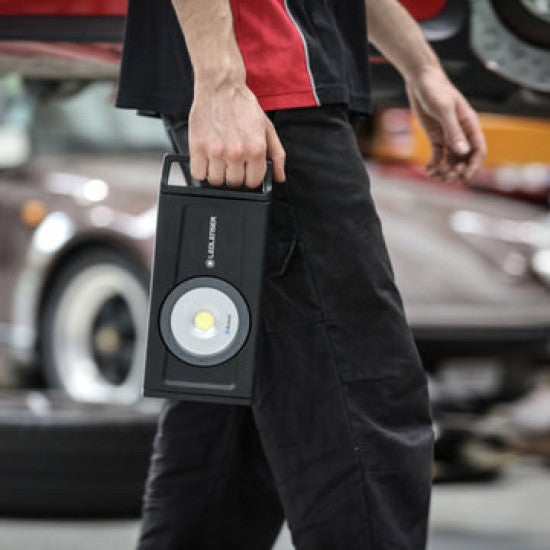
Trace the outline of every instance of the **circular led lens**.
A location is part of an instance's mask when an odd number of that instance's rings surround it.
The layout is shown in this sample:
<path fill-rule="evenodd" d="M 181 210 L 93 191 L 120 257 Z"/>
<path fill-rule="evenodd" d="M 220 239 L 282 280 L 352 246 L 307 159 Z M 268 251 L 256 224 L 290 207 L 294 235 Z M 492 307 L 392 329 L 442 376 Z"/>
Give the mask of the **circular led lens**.
<path fill-rule="evenodd" d="M 170 316 L 170 329 L 173 336 L 182 349 L 196 356 L 208 356 L 217 354 L 229 347 L 237 334 L 239 323 L 239 314 L 234 302 L 226 293 L 216 288 L 201 286 L 189 290 L 178 297 L 173 306 Z"/>
<path fill-rule="evenodd" d="M 199 366 L 208 366 L 222 363 L 236 354 L 242 347 L 247 338 L 250 322 L 248 308 L 240 292 L 226 281 L 213 277 L 198 277 L 181 282 L 168 294 L 161 309 L 160 318 L 160 330 L 165 343 L 172 353 L 187 363 Z"/>

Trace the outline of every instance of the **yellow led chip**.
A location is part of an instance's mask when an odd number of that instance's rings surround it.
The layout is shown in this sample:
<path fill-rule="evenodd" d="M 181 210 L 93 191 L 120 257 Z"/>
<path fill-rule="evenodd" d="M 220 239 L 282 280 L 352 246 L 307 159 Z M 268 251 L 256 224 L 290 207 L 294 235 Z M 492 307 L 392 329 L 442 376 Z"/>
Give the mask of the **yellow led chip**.
<path fill-rule="evenodd" d="M 195 327 L 202 331 L 206 331 L 213 327 L 215 321 L 213 315 L 208 311 L 200 311 L 195 315 L 194 319 L 194 323 Z"/>

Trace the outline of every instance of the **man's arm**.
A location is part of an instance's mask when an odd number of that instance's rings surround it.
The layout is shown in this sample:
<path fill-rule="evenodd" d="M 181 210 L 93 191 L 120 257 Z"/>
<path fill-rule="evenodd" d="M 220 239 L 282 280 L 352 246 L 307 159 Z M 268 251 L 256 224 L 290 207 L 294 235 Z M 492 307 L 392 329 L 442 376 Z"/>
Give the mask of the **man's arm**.
<path fill-rule="evenodd" d="M 365 0 L 369 39 L 401 73 L 405 81 L 407 93 L 412 108 L 426 131 L 432 146 L 432 156 L 428 164 L 430 175 L 448 179 L 455 177 L 470 179 L 481 166 L 486 155 L 486 146 L 476 113 L 461 94 L 447 78 L 434 52 L 425 39 L 419 26 L 400 3 L 396 0 Z"/>
<path fill-rule="evenodd" d="M 225 181 L 236 186 L 244 183 L 251 188 L 261 184 L 266 172 L 266 156 L 272 160 L 274 178 L 278 181 L 285 181 L 284 167 L 285 153 L 270 120 L 265 114 L 251 90 L 246 85 L 246 70 L 234 34 L 230 0 L 172 0 L 179 21 L 184 35 L 193 66 L 195 82 L 194 98 L 189 117 L 189 143 L 192 175 L 199 179 L 207 178 L 211 184 L 220 185 Z"/>

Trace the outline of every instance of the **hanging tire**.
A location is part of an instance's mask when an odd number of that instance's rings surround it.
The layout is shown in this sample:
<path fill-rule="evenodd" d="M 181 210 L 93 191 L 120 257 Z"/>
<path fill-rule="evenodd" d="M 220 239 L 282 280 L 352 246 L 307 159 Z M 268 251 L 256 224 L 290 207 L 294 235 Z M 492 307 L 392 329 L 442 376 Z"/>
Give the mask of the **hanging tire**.
<path fill-rule="evenodd" d="M 55 517 L 118 517 L 139 515 L 144 484 L 156 424 L 158 403 L 145 401 L 133 406 L 78 404 L 65 396 L 54 393 L 26 392 L 22 393 L 0 393 L 0 514 L 12 516 Z"/>
<path fill-rule="evenodd" d="M 497 14 L 509 29 L 521 39 L 537 47 L 544 49 L 550 49 L 550 7 L 546 4 L 538 8 L 537 2 L 533 0 L 521 0 L 513 2 L 503 2 L 500 0 L 493 0 L 492 4 Z"/>
<path fill-rule="evenodd" d="M 144 363 L 144 348 L 147 319 L 148 285 L 148 273 L 126 254 L 106 247 L 90 247 L 79 252 L 70 258 L 54 276 L 44 302 L 40 322 L 41 358 L 45 379 L 49 387 L 61 389 L 77 402 L 132 403 L 140 398 Z"/>
<path fill-rule="evenodd" d="M 470 41 L 472 50 L 486 68 L 508 81 L 512 82 L 527 90 L 544 94 L 550 94 L 550 74 L 547 69 L 550 58 L 550 11 L 546 5 L 540 5 L 533 0 L 521 0 L 505 2 L 498 0 L 477 0 L 471 2 Z"/>

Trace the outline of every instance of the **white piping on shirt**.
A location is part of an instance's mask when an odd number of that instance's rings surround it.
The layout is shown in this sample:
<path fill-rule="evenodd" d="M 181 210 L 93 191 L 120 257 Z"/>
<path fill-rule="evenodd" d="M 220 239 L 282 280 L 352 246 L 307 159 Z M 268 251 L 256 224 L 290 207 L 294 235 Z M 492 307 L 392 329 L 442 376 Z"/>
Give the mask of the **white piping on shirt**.
<path fill-rule="evenodd" d="M 311 68 L 309 54 L 306 41 L 302 31 L 299 26 L 296 20 L 293 16 L 289 8 L 288 4 L 288 0 L 284 0 L 285 8 L 289 17 L 295 26 L 299 33 L 303 43 L 306 61 L 306 65 L 312 89 L 313 94 L 317 105 L 319 106 L 320 102 L 316 91 L 316 87 Z"/>

